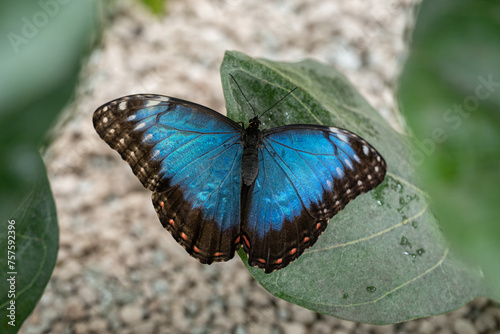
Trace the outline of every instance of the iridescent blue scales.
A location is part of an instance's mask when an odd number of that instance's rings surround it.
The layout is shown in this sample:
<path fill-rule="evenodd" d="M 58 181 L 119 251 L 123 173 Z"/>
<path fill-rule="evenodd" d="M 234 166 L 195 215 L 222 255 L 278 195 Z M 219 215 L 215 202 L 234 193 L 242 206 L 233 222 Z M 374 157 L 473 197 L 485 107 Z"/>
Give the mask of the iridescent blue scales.
<path fill-rule="evenodd" d="M 372 189 L 384 180 L 386 169 L 385 161 L 371 145 L 352 132 L 334 127 L 296 124 L 263 130 L 259 129 L 260 122 L 256 116 L 245 127 L 210 109 L 194 103 L 159 95 L 133 95 L 120 98 L 105 104 L 96 110 L 93 117 L 94 126 L 100 137 L 122 156 L 145 187 L 152 191 L 152 200 L 161 223 L 190 254 L 203 263 L 230 260 L 241 246 L 247 254 L 249 265 L 265 269 L 266 273 L 283 268 L 296 259 L 308 248 L 312 246 L 327 226 L 329 220 L 357 196 Z"/>

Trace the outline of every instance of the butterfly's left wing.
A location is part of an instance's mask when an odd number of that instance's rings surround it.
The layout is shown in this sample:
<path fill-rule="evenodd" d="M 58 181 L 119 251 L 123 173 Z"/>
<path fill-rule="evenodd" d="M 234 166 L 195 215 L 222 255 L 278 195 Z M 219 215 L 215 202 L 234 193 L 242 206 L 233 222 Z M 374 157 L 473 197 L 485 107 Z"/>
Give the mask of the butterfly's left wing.
<path fill-rule="evenodd" d="M 241 159 L 243 148 L 241 141 L 242 126 L 210 109 L 194 103 L 165 96 L 148 94 L 127 96 L 110 102 L 97 109 L 93 118 L 95 128 L 99 135 L 128 162 L 134 173 L 145 187 L 153 191 L 152 200 L 161 223 L 188 252 L 203 263 L 228 260 L 234 256 L 235 250 L 239 247 L 240 219 Z"/>
<path fill-rule="evenodd" d="M 346 204 L 360 194 L 369 191 L 383 181 L 386 171 L 385 161 L 375 149 L 363 139 L 351 132 L 343 129 L 312 125 L 290 125 L 263 131 L 263 143 L 259 151 L 259 171 L 251 192 L 250 201 L 245 209 L 242 227 L 242 244 L 248 256 L 250 265 L 264 268 L 267 273 L 286 266 L 302 254 L 304 250 L 312 246 L 325 229 L 330 218 L 344 208 Z"/>

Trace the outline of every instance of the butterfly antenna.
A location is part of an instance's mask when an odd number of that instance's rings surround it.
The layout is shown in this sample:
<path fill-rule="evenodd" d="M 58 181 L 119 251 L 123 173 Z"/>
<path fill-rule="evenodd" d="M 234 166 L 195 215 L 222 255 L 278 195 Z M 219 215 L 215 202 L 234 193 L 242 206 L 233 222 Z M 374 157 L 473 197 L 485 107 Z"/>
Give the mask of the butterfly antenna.
<path fill-rule="evenodd" d="M 273 108 L 283 100 L 294 91 L 298 88 L 296 87 L 293 89 L 285 95 L 273 105 L 265 111 L 260 115 L 259 114 L 259 118 L 261 117 L 267 112 Z"/>
<path fill-rule="evenodd" d="M 249 101 L 241 88 L 238 83 L 235 79 L 232 74 L 229 74 L 236 84 L 241 93 L 245 99 L 247 103 L 248 103 L 254 114 L 254 115 L 258 115 L 257 114 L 255 110 Z"/>

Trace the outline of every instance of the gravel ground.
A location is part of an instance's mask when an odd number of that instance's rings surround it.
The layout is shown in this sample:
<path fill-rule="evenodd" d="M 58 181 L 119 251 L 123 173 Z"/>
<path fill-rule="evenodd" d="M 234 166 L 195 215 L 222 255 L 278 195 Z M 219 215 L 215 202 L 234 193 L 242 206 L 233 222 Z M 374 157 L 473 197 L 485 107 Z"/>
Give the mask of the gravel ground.
<path fill-rule="evenodd" d="M 452 313 L 390 326 L 363 325 L 318 314 L 275 298 L 254 281 L 238 258 L 223 264 L 202 265 L 188 255 L 159 224 L 149 195 L 115 152 L 99 139 L 92 126 L 91 117 L 94 110 L 103 103 L 123 95 L 143 92 L 158 93 L 186 99 L 223 111 L 224 107 L 219 68 L 225 49 L 238 50 L 253 56 L 281 60 L 296 61 L 309 57 L 331 64 L 343 72 L 370 102 L 395 128 L 402 128 L 393 94 L 396 79 L 406 51 L 406 36 L 413 23 L 414 0 L 317 1 L 299 0 L 255 2 L 239 0 L 212 1 L 170 0 L 168 17 L 155 18 L 133 2 L 121 1 L 118 10 L 110 19 L 101 47 L 93 52 L 84 67 L 80 86 L 46 158 L 60 219 L 60 248 L 56 267 L 44 295 L 32 315 L 21 329 L 21 333 L 294 333 L 430 333 L 449 334 L 500 333 L 500 309 L 487 299 L 478 299 Z"/>

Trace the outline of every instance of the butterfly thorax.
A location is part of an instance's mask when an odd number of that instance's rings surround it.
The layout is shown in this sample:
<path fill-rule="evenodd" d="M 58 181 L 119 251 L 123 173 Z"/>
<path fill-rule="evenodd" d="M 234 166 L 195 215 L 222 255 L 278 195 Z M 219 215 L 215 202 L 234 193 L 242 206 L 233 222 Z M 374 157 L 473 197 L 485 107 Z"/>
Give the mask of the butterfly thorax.
<path fill-rule="evenodd" d="M 242 136 L 244 148 L 242 156 L 242 179 L 245 185 L 250 186 L 255 180 L 257 176 L 259 168 L 259 164 L 258 149 L 262 143 L 262 137 L 261 132 L 259 129 L 260 122 L 257 117 L 255 117 L 249 121 L 249 125 L 244 131 Z"/>

